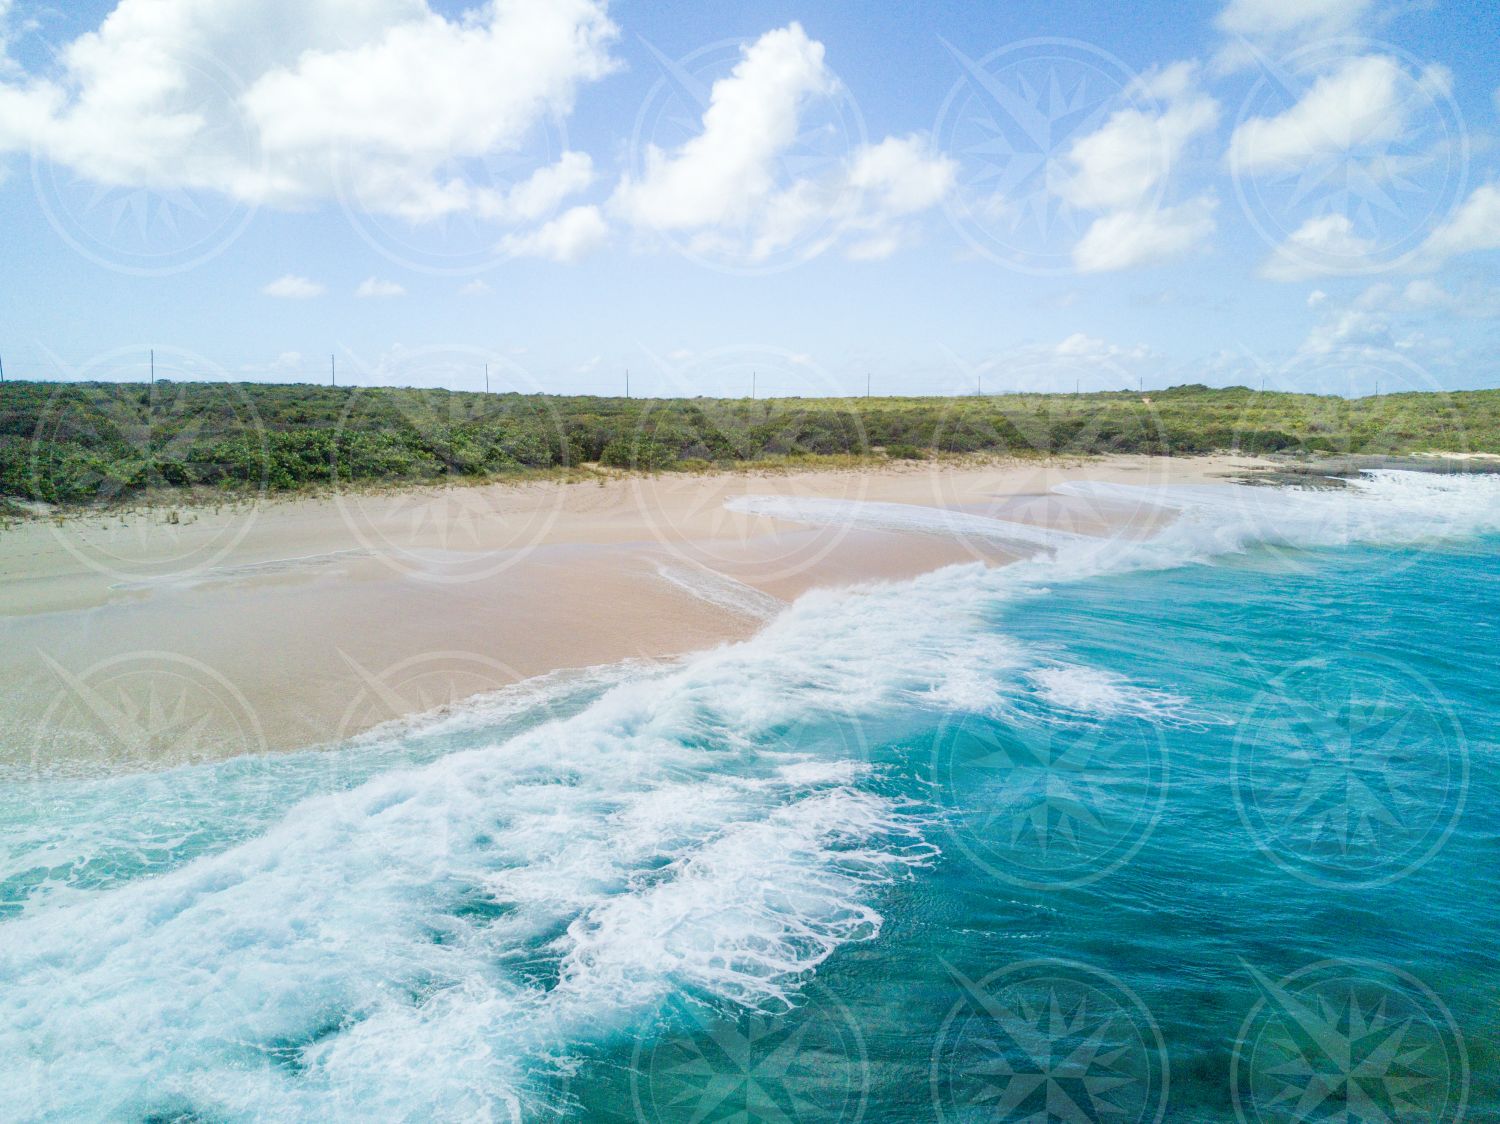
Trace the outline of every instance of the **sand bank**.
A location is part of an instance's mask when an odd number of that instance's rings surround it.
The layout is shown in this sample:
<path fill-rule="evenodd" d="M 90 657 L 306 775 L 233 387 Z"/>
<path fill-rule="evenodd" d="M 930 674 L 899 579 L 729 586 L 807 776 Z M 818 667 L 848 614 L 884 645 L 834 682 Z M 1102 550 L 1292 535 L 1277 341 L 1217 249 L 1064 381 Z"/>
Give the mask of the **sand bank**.
<path fill-rule="evenodd" d="M 550 482 L 355 495 L 30 523 L 0 533 L 0 766 L 47 771 L 110 766 L 163 767 L 240 753 L 291 749 L 339 740 L 374 725 L 554 670 L 678 655 L 750 635 L 783 604 L 809 589 L 907 577 L 956 562 L 1002 563 L 1022 548 L 960 534 L 872 529 L 850 520 L 815 527 L 726 507 L 735 498 L 771 495 L 945 508 L 1088 534 L 1146 533 L 1164 517 L 1148 504 L 1131 510 L 1051 494 L 1055 484 L 1076 478 L 1172 486 L 1211 482 L 1255 465 L 1245 458 L 1124 458 L 774 475 L 661 476 L 569 484 Z"/>

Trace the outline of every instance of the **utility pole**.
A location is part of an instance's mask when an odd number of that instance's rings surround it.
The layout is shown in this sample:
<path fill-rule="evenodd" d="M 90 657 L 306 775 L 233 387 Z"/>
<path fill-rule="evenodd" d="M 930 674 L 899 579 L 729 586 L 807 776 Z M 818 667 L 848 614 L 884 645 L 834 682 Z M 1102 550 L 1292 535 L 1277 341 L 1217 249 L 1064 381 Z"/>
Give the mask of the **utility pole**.
<path fill-rule="evenodd" d="M 866 398 L 869 399 L 871 395 L 871 377 L 869 373 L 867 373 L 867 383 Z"/>
<path fill-rule="evenodd" d="M 757 380 L 758 372 L 753 370 L 752 373 L 752 400 L 756 399 L 757 395 Z"/>
<path fill-rule="evenodd" d="M 485 391 L 487 395 L 490 389 L 489 378 L 489 367 L 488 363 L 485 363 L 484 368 Z"/>
<path fill-rule="evenodd" d="M 3 362 L 3 355 L 0 355 L 0 385 L 3 385 L 5 381 Z"/>
<path fill-rule="evenodd" d="M 154 348 L 149 351 L 150 359 L 150 384 L 154 387 Z"/>
<path fill-rule="evenodd" d="M 336 355 L 330 355 L 330 364 L 331 386 L 336 387 Z"/>
<path fill-rule="evenodd" d="M 630 385 L 630 373 L 628 367 L 625 371 L 625 396 L 627 400 L 631 398 Z"/>

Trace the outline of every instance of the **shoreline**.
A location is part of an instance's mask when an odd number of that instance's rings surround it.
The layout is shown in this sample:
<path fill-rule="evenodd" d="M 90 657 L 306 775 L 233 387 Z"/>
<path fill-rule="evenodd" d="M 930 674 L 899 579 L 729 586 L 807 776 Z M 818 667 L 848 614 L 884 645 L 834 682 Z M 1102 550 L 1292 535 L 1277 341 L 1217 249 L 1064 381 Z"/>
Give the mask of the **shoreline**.
<path fill-rule="evenodd" d="M 630 475 L 591 483 L 532 482 L 273 500 L 246 510 L 199 511 L 180 523 L 118 515 L 30 521 L 0 533 L 0 675 L 5 701 L 0 727 L 0 766 L 37 772 L 163 768 L 253 753 L 318 747 L 548 673 L 680 656 L 752 636 L 777 610 L 808 590 L 904 579 L 957 563 L 1004 564 L 1026 549 L 936 530 L 870 528 L 846 520 L 814 525 L 730 510 L 728 501 L 747 496 L 788 496 L 836 505 L 865 502 L 943 509 L 1086 534 L 1146 534 L 1164 518 L 1159 508 L 1121 510 L 1052 493 L 1063 480 L 1100 480 L 1166 486 L 1215 483 L 1272 465 L 1252 457 L 1122 457 L 802 472 Z"/>

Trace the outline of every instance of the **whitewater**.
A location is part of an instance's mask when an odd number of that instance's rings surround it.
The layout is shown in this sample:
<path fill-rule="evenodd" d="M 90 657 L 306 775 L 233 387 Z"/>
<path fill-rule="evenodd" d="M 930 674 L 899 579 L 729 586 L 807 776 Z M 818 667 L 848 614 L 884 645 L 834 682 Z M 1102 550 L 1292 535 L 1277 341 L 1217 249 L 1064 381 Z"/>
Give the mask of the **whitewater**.
<path fill-rule="evenodd" d="M 1018 879 L 991 853 L 976 863 L 931 749 L 956 721 L 1004 731 L 1091 728 L 1171 749 L 1171 802 L 1223 799 L 1180 763 L 1235 728 L 1238 712 L 1202 685 L 1200 661 L 1152 673 L 1108 656 L 1102 631 L 1126 605 L 1163 614 L 1189 586 L 1237 573 L 1269 599 L 1355 554 L 1395 582 L 1425 566 L 1488 566 L 1492 553 L 1447 552 L 1500 534 L 1500 477 L 1377 471 L 1335 489 L 1064 484 L 1057 492 L 1102 511 L 1160 508 L 1174 517 L 1152 535 L 1097 538 L 936 508 L 768 497 L 734 501 L 743 510 L 799 522 L 984 539 L 1031 552 L 1011 566 L 958 565 L 906 582 L 808 594 L 779 613 L 765 599 L 686 570 L 662 576 L 767 623 L 753 639 L 668 664 L 635 663 L 540 679 L 435 716 L 378 729 L 345 745 L 151 774 L 90 778 L 31 772 L 0 778 L 0 1049 L 6 1071 L 0 1117 L 19 1120 L 498 1120 L 649 1115 L 618 1083 L 641 1042 L 694 1031 L 701 1021 L 793 1018 L 838 979 L 846 996 L 881 990 L 880 956 L 912 955 L 920 932 L 941 934 L 946 965 L 1032 934 L 1049 954 L 1095 952 L 1068 916 L 1124 919 L 1156 900 L 1149 886 L 1108 904 L 1071 872 L 1062 895 L 1038 892 L 1039 859 Z M 937 1025 L 862 1008 L 860 1113 L 867 1119 L 934 1115 L 929 1076 Z M 1149 869 L 1156 844 L 1143 838 L 1092 871 Z M 1463 711 L 1471 756 L 1487 746 L 1493 714 Z M 1137 646 L 1170 644 L 1172 620 L 1151 636 L 1121 615 Z M 1333 596 L 1302 627 L 1307 643 L 1339 610 Z M 1134 784 L 1128 755 L 1099 815 Z M 1071 617 L 1060 607 L 1107 587 L 1112 596 Z M 808 1091 L 800 1118 L 830 1118 Z M 1211 1103 L 1181 1118 L 1233 1119 Z M 948 978 L 935 963 L 916 971 L 927 984 Z M 1226 635 L 1252 625 L 1217 612 Z M 1452 921 L 1465 934 L 1489 912 Z"/>

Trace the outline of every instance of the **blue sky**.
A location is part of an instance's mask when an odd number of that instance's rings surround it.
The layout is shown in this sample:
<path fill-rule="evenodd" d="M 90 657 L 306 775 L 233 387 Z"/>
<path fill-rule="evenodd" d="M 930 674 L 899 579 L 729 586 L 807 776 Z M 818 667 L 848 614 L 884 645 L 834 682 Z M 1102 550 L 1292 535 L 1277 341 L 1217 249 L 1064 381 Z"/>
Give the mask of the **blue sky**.
<path fill-rule="evenodd" d="M 161 0 L 67 5 L 0 0 L 0 226 L 5 264 L 0 347 L 10 377 L 143 377 L 146 348 L 157 348 L 158 373 L 272 380 L 325 379 L 335 353 L 342 381 L 480 388 L 489 362 L 493 386 L 614 394 L 629 368 L 636 393 L 744 393 L 752 370 L 763 393 L 903 393 L 1243 382 L 1338 392 L 1500 386 L 1500 9 L 1482 0 L 1212 0 L 1134 5 L 1094 0 L 1010 0 L 1004 3 L 663 3 L 521 0 L 475 6 L 422 0 Z"/>

